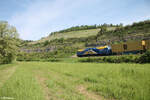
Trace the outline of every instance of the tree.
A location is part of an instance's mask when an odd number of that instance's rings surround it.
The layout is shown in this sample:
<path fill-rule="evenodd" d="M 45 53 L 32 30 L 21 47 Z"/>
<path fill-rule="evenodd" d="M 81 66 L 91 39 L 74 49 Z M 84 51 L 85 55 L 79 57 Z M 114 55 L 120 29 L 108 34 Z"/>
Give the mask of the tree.
<path fill-rule="evenodd" d="M 18 36 L 19 36 L 15 27 L 8 24 L 8 22 L 4 21 L 0 21 L 0 38 L 7 38 L 5 37 L 10 38 L 18 38 Z"/>
<path fill-rule="evenodd" d="M 96 42 L 98 42 L 98 37 L 102 36 L 103 34 L 107 32 L 107 27 L 105 26 L 101 26 L 101 28 L 96 37 Z"/>
<path fill-rule="evenodd" d="M 17 31 L 15 27 L 8 24 L 8 22 L 4 21 L 0 21 L 0 63 L 11 63 L 14 59 L 16 54 L 17 48 L 17 42 L 18 36 L 19 36 Z"/>
<path fill-rule="evenodd" d="M 123 23 L 121 23 L 120 22 L 119 27 L 123 27 Z"/>
<path fill-rule="evenodd" d="M 47 39 L 44 43 L 44 46 L 46 46 L 50 43 L 49 42 Z"/>

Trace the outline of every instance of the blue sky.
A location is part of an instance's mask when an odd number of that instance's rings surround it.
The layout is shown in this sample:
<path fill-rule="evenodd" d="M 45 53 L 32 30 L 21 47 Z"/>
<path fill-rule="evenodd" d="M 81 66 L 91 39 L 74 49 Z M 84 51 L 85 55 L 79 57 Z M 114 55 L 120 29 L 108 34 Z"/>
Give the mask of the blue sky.
<path fill-rule="evenodd" d="M 150 0 L 1 0 L 0 3 L 0 20 L 4 20 L 9 22 L 12 25 L 16 27 L 20 35 L 20 38 L 27 40 L 37 40 L 41 38 L 46 36 L 52 32 L 56 31 L 73 26 L 80 25 L 90 25 L 97 24 L 110 23 L 117 24 L 122 23 L 125 25 L 144 20 L 149 19 L 150 19 Z"/>

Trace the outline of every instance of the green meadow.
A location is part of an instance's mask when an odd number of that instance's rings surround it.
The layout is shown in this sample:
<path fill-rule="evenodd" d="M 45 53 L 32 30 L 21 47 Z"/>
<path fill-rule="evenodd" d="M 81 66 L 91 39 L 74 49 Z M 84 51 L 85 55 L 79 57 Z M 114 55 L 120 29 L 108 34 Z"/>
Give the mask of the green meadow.
<path fill-rule="evenodd" d="M 85 63 L 53 62 L 16 62 L 16 63 L 4 65 L 0 65 L 0 100 L 12 99 L 17 100 L 150 100 L 150 64 L 127 64 L 123 63 L 119 64 L 99 63 Z"/>

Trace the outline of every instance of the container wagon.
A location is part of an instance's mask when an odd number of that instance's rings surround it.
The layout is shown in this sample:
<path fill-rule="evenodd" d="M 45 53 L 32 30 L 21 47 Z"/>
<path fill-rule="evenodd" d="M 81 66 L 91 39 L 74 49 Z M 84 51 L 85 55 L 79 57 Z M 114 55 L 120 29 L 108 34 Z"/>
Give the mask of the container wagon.
<path fill-rule="evenodd" d="M 92 48 L 81 49 L 77 51 L 77 55 L 78 57 L 89 56 L 98 56 L 109 55 L 113 55 L 128 54 L 133 54 L 142 53 L 148 50 L 150 50 L 150 40 L 141 40 L 143 41 L 138 41 L 126 42 L 118 44 L 113 44 L 109 46 L 108 45 L 104 46 L 103 46 Z"/>

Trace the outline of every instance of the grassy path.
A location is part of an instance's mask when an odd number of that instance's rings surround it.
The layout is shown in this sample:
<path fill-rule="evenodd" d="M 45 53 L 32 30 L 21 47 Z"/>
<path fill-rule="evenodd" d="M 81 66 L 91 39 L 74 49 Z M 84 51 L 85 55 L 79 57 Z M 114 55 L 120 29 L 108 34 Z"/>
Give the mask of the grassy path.
<path fill-rule="evenodd" d="M 37 77 L 37 80 L 41 86 L 42 90 L 43 90 L 44 96 L 46 100 L 50 100 L 52 97 L 51 98 L 51 93 L 49 92 L 49 88 L 47 86 L 45 82 L 47 81 L 45 80 L 49 80 L 44 77 L 42 77 L 39 75 L 35 76 Z"/>
<path fill-rule="evenodd" d="M 20 63 L 7 65 L 0 65 L 0 100 L 4 97 L 10 97 L 16 100 L 150 100 L 150 77 L 149 79 L 150 73 L 150 64 L 143 64 L 145 65 L 137 64 L 97 64 L 91 63 L 93 64 L 87 63 L 58 63 L 38 62 L 24 62 Z"/>
<path fill-rule="evenodd" d="M 14 98 L 16 100 L 45 100 L 45 99 L 42 92 L 40 86 L 39 88 L 39 84 L 35 81 L 37 80 L 32 76 L 32 73 L 30 69 L 28 69 L 28 64 L 27 66 L 24 64 L 18 63 L 15 73 L 8 79 L 10 80 L 7 80 L 0 90 L 0 95 L 1 99 L 3 97 Z"/>
<path fill-rule="evenodd" d="M 16 65 L 5 65 L 7 66 L 0 67 L 0 89 L 2 86 L 5 82 L 5 81 L 9 79 L 15 71 L 17 67 Z"/>

